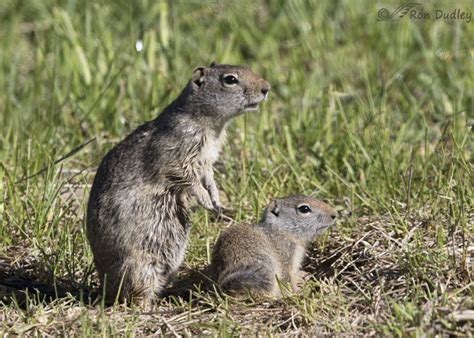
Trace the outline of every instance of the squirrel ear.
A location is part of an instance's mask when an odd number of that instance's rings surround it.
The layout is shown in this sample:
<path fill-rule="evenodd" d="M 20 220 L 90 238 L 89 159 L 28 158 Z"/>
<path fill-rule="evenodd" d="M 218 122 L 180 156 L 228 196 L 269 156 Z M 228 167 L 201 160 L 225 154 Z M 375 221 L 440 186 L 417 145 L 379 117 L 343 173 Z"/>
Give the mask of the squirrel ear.
<path fill-rule="evenodd" d="M 213 61 L 211 62 L 209 67 L 212 68 L 216 66 L 217 65 L 216 61 Z"/>
<path fill-rule="evenodd" d="M 279 216 L 279 213 L 280 211 L 276 200 L 274 200 L 269 204 L 268 209 L 269 211 L 277 217 Z"/>
<path fill-rule="evenodd" d="M 207 73 L 206 68 L 201 66 L 194 69 L 192 77 L 192 81 L 199 86 L 201 86 L 205 81 L 205 76 Z"/>
<path fill-rule="evenodd" d="M 275 217 L 279 216 L 280 209 L 279 208 L 276 200 L 272 200 L 265 209 L 261 218 L 260 223 L 264 223 L 271 224 L 275 221 Z"/>

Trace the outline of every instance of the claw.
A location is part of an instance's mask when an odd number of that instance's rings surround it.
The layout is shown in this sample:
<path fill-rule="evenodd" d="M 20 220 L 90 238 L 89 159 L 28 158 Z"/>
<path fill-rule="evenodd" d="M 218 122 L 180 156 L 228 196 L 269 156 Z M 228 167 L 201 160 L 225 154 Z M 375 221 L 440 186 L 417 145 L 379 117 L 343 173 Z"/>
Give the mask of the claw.
<path fill-rule="evenodd" d="M 222 212 L 222 206 L 216 202 L 214 200 L 213 205 L 213 209 L 215 213 L 219 216 Z"/>

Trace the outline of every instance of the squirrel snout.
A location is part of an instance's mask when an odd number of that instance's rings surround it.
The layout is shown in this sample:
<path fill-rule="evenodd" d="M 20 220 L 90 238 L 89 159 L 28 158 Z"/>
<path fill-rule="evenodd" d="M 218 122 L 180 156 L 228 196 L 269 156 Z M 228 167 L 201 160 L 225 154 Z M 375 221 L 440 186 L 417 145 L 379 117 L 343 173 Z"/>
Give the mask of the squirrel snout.
<path fill-rule="evenodd" d="M 261 88 L 261 93 L 265 96 L 266 96 L 271 88 L 270 84 L 268 82 L 264 81 Z"/>
<path fill-rule="evenodd" d="M 337 218 L 338 214 L 339 213 L 335 210 L 331 208 L 331 210 L 329 212 L 329 217 L 333 220 L 335 220 Z"/>

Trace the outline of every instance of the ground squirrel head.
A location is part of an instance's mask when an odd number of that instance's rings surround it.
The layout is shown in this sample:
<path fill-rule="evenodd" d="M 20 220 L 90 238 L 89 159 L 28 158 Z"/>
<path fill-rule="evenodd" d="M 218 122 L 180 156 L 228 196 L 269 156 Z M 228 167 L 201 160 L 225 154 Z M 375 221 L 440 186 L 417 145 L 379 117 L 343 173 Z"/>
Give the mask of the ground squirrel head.
<path fill-rule="evenodd" d="M 190 84 L 194 106 L 203 107 L 199 113 L 208 115 L 220 122 L 227 122 L 229 119 L 246 111 L 253 111 L 257 109 L 260 102 L 266 99 L 270 87 L 269 83 L 258 76 L 245 66 L 218 64 L 212 62 L 209 67 L 198 67 L 194 70 Z"/>
<path fill-rule="evenodd" d="M 298 195 L 273 200 L 264 211 L 260 224 L 265 227 L 267 226 L 292 235 L 308 243 L 317 235 L 321 233 L 334 222 L 337 215 L 336 211 L 328 205 L 321 201 L 307 196 Z"/>

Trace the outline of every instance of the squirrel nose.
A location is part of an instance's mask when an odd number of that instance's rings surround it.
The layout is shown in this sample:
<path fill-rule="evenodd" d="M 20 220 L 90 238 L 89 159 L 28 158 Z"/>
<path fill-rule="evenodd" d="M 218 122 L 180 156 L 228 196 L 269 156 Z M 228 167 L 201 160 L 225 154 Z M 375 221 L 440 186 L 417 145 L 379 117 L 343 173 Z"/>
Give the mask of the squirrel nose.
<path fill-rule="evenodd" d="M 330 217 L 333 219 L 331 220 L 335 220 L 337 217 L 337 211 L 334 211 L 334 212 L 330 214 Z"/>
<path fill-rule="evenodd" d="M 265 97 L 269 91 L 271 87 L 269 83 L 265 81 L 262 86 L 261 91 L 261 92 Z"/>

